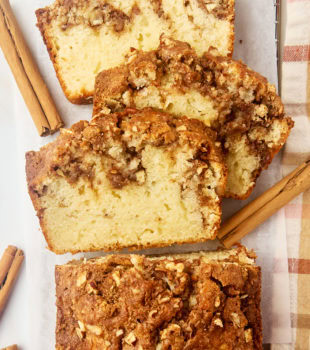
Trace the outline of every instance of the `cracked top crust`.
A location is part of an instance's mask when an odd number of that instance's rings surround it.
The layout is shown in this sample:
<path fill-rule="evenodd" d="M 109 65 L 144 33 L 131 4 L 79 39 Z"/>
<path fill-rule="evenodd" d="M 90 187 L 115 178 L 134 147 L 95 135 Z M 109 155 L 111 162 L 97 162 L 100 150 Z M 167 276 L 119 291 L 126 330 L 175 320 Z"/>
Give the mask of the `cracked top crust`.
<path fill-rule="evenodd" d="M 241 246 L 238 250 L 226 251 L 223 258 L 220 252 L 214 253 L 213 258 L 208 257 L 209 253 L 192 254 L 155 258 L 133 255 L 114 255 L 88 261 L 74 262 L 61 266 L 55 268 L 56 283 L 57 309 L 56 350 L 117 349 L 162 350 L 204 349 L 239 350 L 262 349 L 262 337 L 260 307 L 260 297 L 261 283 L 260 268 L 253 265 L 253 256 Z M 248 256 L 247 260 L 252 262 L 244 263 L 237 257 L 240 252 Z"/>

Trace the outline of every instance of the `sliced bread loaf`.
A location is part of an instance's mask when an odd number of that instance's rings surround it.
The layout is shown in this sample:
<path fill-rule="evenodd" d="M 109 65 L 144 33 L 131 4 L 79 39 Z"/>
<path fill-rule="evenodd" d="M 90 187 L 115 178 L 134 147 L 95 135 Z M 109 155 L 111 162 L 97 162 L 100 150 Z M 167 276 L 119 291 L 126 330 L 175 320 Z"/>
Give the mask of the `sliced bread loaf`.
<path fill-rule="evenodd" d="M 152 107 L 177 115 L 184 115 L 201 120 L 216 131 L 224 153 L 228 170 L 228 181 L 225 196 L 243 199 L 249 196 L 261 171 L 266 168 L 285 142 L 293 125 L 292 120 L 285 115 L 283 105 L 273 86 L 261 75 L 253 71 L 241 62 L 208 54 L 200 56 L 186 43 L 162 37 L 159 48 L 151 52 L 135 51 L 128 57 L 127 64 L 119 67 L 101 72 L 96 79 L 93 116 L 118 111 L 126 107 L 133 107 L 137 108 Z"/>
<path fill-rule="evenodd" d="M 127 247 L 143 248 L 169 245 L 175 243 L 197 242 L 215 238 L 220 224 L 221 212 L 220 202 L 226 183 L 226 170 L 219 145 L 215 141 L 214 132 L 197 120 L 173 117 L 168 114 L 147 109 L 140 111 L 130 109 L 120 113 L 97 117 L 90 122 L 82 121 L 67 129 L 62 130 L 61 135 L 53 142 L 43 147 L 37 152 L 27 152 L 26 157 L 26 169 L 29 192 L 40 221 L 41 227 L 50 249 L 57 253 L 100 250 L 113 250 Z"/>
<path fill-rule="evenodd" d="M 211 48 L 216 49 L 219 55 L 232 55 L 234 36 L 234 0 L 211 0 L 207 1 L 197 0 L 131 0 L 127 1 L 113 0 L 56 0 L 52 5 L 36 11 L 38 26 L 42 34 L 59 80 L 66 96 L 72 103 L 91 103 L 93 94 L 95 77 L 101 70 L 111 68 L 123 63 L 125 55 L 129 52 L 131 48 L 141 49 L 146 51 L 155 49 L 158 45 L 160 34 L 165 33 L 176 39 L 187 41 L 201 54 Z"/>

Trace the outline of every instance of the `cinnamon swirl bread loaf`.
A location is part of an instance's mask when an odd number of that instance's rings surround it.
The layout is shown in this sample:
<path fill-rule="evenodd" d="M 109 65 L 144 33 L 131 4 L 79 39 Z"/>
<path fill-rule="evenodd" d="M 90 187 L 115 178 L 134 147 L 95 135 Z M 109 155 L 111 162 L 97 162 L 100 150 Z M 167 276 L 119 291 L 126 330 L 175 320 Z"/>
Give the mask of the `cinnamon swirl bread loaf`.
<path fill-rule="evenodd" d="M 260 304 L 261 292 L 261 268 L 255 265 L 255 255 L 241 247 L 227 251 L 207 252 L 156 257 L 148 257 L 136 255 L 113 255 L 85 261 L 74 261 L 55 268 L 57 307 L 56 350 L 116 349 L 162 350 L 166 349 L 181 350 L 189 349 L 198 350 L 262 350 L 262 330 Z"/>
<path fill-rule="evenodd" d="M 292 120 L 285 115 L 283 105 L 273 86 L 269 84 L 265 78 L 250 69 L 242 63 L 231 59 L 213 56 L 209 53 L 200 56 L 186 43 L 162 37 L 159 48 L 151 52 L 133 51 L 127 60 L 127 64 L 119 67 L 101 72 L 97 77 L 96 81 L 94 103 L 94 115 L 119 111 L 126 107 L 134 107 L 138 108 L 153 107 L 177 115 L 186 115 L 200 120 L 218 132 L 218 139 L 221 143 L 228 169 L 228 181 L 225 196 L 241 199 L 248 197 L 255 185 L 256 180 L 262 170 L 266 168 L 285 142 L 293 125 Z"/>
<path fill-rule="evenodd" d="M 38 26 L 45 42 L 59 80 L 66 96 L 72 103 L 91 103 L 94 87 L 95 76 L 102 70 L 114 67 L 124 62 L 124 57 L 132 48 L 141 49 L 146 51 L 155 49 L 158 45 L 160 34 L 165 33 L 176 39 L 188 41 L 200 54 L 212 47 L 220 55 L 228 56 L 232 55 L 234 36 L 234 0 L 172 0 L 129 0 L 125 1 L 115 0 L 56 0 L 52 5 L 36 11 Z"/>
<path fill-rule="evenodd" d="M 184 117 L 178 118 L 168 114 L 147 109 L 140 111 L 128 109 L 123 112 L 95 118 L 90 122 L 82 121 L 67 129 L 62 130 L 61 135 L 53 142 L 43 147 L 37 152 L 27 152 L 26 157 L 26 169 L 29 192 L 40 221 L 41 227 L 50 249 L 57 253 L 100 250 L 113 250 L 127 247 L 142 248 L 169 245 L 175 243 L 197 242 L 215 238 L 220 223 L 221 211 L 220 202 L 226 183 L 226 170 L 219 145 L 215 141 L 214 132 L 206 127 L 202 122 Z"/>

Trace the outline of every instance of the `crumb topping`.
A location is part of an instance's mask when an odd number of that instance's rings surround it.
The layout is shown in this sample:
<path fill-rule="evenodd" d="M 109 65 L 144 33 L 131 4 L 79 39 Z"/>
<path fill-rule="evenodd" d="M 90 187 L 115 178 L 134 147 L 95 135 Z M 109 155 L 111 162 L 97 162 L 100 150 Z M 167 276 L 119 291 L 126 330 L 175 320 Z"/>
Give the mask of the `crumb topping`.
<path fill-rule="evenodd" d="M 56 19 L 60 27 L 64 31 L 72 26 L 82 24 L 95 28 L 96 28 L 104 24 L 109 26 L 116 32 L 122 32 L 126 24 L 130 22 L 135 15 L 139 14 L 140 11 L 137 5 L 132 6 L 130 13 L 128 14 L 116 8 L 107 1 L 105 2 L 94 0 L 83 1 L 77 0 L 57 0 L 52 6 L 37 10 L 37 14 L 40 18 L 41 23 L 47 23 L 47 24 Z"/>
<path fill-rule="evenodd" d="M 232 146 L 242 139 L 248 146 L 250 153 L 258 159 L 259 167 L 251 176 L 254 182 L 260 173 L 259 169 L 265 168 L 285 141 L 290 130 L 293 126 L 293 121 L 285 115 L 283 105 L 280 98 L 275 91 L 275 87 L 268 83 L 266 79 L 257 73 L 251 70 L 242 63 L 231 59 L 213 56 L 211 50 L 199 58 L 195 52 L 187 43 L 178 41 L 162 36 L 160 45 L 157 50 L 150 52 L 144 52 L 135 50 L 128 56 L 127 65 L 101 72 L 96 79 L 93 115 L 117 111 L 129 106 L 135 106 L 137 100 L 147 106 L 154 107 L 169 111 L 170 95 L 186 96 L 188 92 L 197 91 L 201 97 L 207 97 L 210 102 L 215 117 L 204 116 L 199 119 L 205 120 L 216 131 L 224 153 L 229 155 Z M 204 106 L 195 108 L 195 114 L 202 113 Z M 277 134 L 275 128 L 279 129 Z"/>
<path fill-rule="evenodd" d="M 115 111 L 131 104 L 135 93 L 151 85 L 160 86 L 166 76 L 173 77 L 169 85 L 183 93 L 192 88 L 198 90 L 202 95 L 211 97 L 219 116 L 213 123 L 212 127 L 219 133 L 220 138 L 224 141 L 227 134 L 244 133 L 256 127 L 262 127 L 268 130 L 275 118 L 281 119 L 285 118 L 283 105 L 279 96 L 276 95 L 274 86 L 270 85 L 265 78 L 247 68 L 243 63 L 224 58 L 212 56 L 209 52 L 202 57 L 198 57 L 195 52 L 187 43 L 174 40 L 162 36 L 160 47 L 155 51 L 146 53 L 134 49 L 129 57 L 127 66 L 104 71 L 98 75 L 96 82 L 96 88 L 98 92 L 95 97 L 95 103 L 94 116 L 102 110 L 109 111 Z M 111 87 L 106 84 L 108 78 L 111 82 Z M 112 77 L 116 79 L 113 84 Z M 287 117 L 288 122 L 292 123 Z"/>
<path fill-rule="evenodd" d="M 211 13 L 216 17 L 220 19 L 228 18 L 232 16 L 233 16 L 234 3 L 233 1 L 221 0 L 196 0 L 198 3 L 200 8 L 204 10 L 208 13 Z M 190 3 L 190 1 L 185 1 L 185 6 L 188 6 Z"/>
<path fill-rule="evenodd" d="M 56 333 L 57 349 L 88 349 L 92 345 L 93 349 L 109 348 L 114 349 L 173 349 L 177 350 L 190 349 L 261 349 L 260 286 L 260 271 L 258 267 L 230 262 L 205 262 L 202 258 L 186 259 L 179 257 L 173 260 L 167 258 L 151 259 L 139 256 L 111 256 L 105 258 L 75 265 L 60 266 L 56 268 L 57 298 L 57 326 Z"/>
<path fill-rule="evenodd" d="M 122 10 L 122 6 L 118 7 L 114 5 L 114 2 L 110 1 L 86 0 L 88 1 L 74 0 L 56 0 L 52 6 L 37 10 L 37 14 L 40 18 L 41 23 L 49 23 L 53 20 L 57 20 L 60 27 L 64 30 L 72 26 L 81 24 L 96 28 L 102 25 L 106 25 L 111 26 L 115 32 L 122 32 L 127 25 L 134 20 L 135 16 L 140 14 L 140 9 L 137 2 L 133 2 L 126 11 Z M 191 7 L 192 1 L 197 2 L 199 7 L 207 14 L 211 14 L 218 19 L 232 20 L 234 11 L 234 2 L 231 0 L 186 0 L 184 3 L 184 11 Z M 169 15 L 165 13 L 162 4 L 162 0 L 145 0 L 150 2 L 151 7 L 158 17 L 166 20 L 170 20 Z"/>
<path fill-rule="evenodd" d="M 225 171 L 222 164 L 223 160 L 219 146 L 215 144 L 215 133 L 201 122 L 184 117 L 180 118 L 174 117 L 168 114 L 149 109 L 140 110 L 128 109 L 122 112 L 98 117 L 89 122 L 83 120 L 75 124 L 69 129 L 62 129 L 61 134 L 55 142 L 42 148 L 40 152 L 28 152 L 29 166 L 27 173 L 28 180 L 39 196 L 44 194 L 44 186 L 39 190 L 36 184 L 40 184 L 41 176 L 51 175 L 65 177 L 68 182 L 74 184 L 82 177 L 91 183 L 95 175 L 94 170 L 96 163 L 90 155 L 94 153 L 103 156 L 101 160 L 104 164 L 107 176 L 112 187 L 120 188 L 133 182 L 139 185 L 145 182 L 146 173 L 141 161 L 142 150 L 149 145 L 156 147 L 166 147 L 172 159 L 176 158 L 178 150 L 182 153 L 177 161 L 181 162 L 179 167 L 184 182 L 182 186 L 185 191 L 193 177 L 197 183 L 205 184 L 213 178 L 213 164 L 218 163 L 222 171 L 219 177 L 225 177 Z M 202 205 L 206 204 L 209 199 L 197 184 Z M 220 196 L 224 190 L 224 180 L 221 186 L 215 189 Z"/>

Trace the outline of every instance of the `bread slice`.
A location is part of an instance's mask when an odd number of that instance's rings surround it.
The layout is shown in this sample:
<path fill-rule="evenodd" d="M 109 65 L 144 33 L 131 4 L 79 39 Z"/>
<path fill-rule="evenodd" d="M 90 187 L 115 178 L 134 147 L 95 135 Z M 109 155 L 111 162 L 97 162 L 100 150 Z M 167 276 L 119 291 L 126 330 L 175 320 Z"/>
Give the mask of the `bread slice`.
<path fill-rule="evenodd" d="M 118 111 L 126 107 L 144 108 L 151 107 L 166 111 L 175 115 L 186 115 L 200 120 L 217 131 L 219 140 L 222 145 L 228 169 L 228 180 L 225 196 L 240 199 L 245 199 L 249 196 L 261 171 L 267 167 L 276 153 L 280 150 L 286 140 L 293 125 L 292 119 L 285 116 L 282 101 L 275 93 L 275 87 L 269 84 L 266 79 L 240 62 L 207 54 L 200 56 L 186 43 L 162 37 L 159 48 L 151 52 L 135 51 L 128 57 L 127 64 L 119 67 L 101 72 L 96 79 L 93 115 Z"/>
<path fill-rule="evenodd" d="M 146 51 L 155 49 L 158 45 L 160 34 L 165 33 L 176 39 L 187 41 L 201 54 L 210 48 L 215 49 L 219 55 L 230 56 L 233 50 L 234 34 L 234 0 L 211 0 L 207 1 L 199 0 L 130 0 L 126 1 L 114 0 L 56 0 L 52 5 L 36 11 L 37 24 L 41 32 L 53 63 L 56 73 L 66 96 L 72 103 L 91 103 L 94 90 L 95 76 L 102 70 L 117 66 L 124 63 L 124 57 L 132 48 L 141 49 Z"/>
<path fill-rule="evenodd" d="M 113 250 L 127 247 L 138 248 L 165 246 L 175 243 L 197 242 L 215 238 L 220 223 L 221 211 L 220 202 L 226 183 L 226 171 L 219 145 L 214 142 L 215 134 L 201 122 L 184 117 L 178 118 L 148 109 L 140 111 L 128 110 L 121 113 L 98 117 L 90 122 L 82 121 L 63 131 L 55 141 L 41 148 L 40 152 L 27 152 L 26 157 L 26 169 L 29 192 L 40 221 L 41 227 L 50 249 L 57 253 L 102 250 Z"/>
<path fill-rule="evenodd" d="M 196 253 L 174 256 L 148 257 L 136 255 L 115 255 L 84 261 L 74 261 L 55 268 L 57 307 L 56 350 L 117 349 L 162 350 L 167 349 L 182 350 L 186 349 L 221 350 L 225 349 L 262 350 L 262 329 L 260 305 L 261 293 L 261 268 L 255 265 L 254 254 L 241 247 L 235 250 Z"/>

